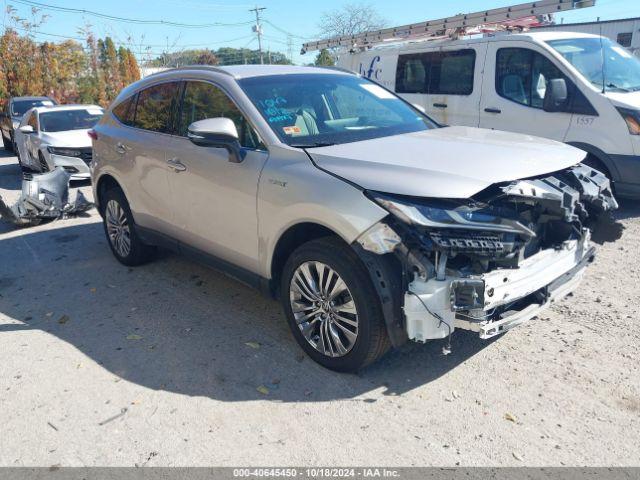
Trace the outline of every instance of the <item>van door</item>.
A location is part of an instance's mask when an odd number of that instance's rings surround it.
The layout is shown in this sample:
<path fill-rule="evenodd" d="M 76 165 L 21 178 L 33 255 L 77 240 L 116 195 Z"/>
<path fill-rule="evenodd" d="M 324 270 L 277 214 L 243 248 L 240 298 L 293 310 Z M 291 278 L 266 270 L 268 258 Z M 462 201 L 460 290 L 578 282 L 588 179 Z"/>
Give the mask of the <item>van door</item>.
<path fill-rule="evenodd" d="M 461 47 L 444 47 L 427 52 L 400 54 L 397 62 L 395 91 L 409 102 L 422 106 L 430 117 L 442 124 L 459 125 L 478 127 L 478 114 L 481 92 L 481 80 L 486 43 Z"/>
<path fill-rule="evenodd" d="M 217 86 L 209 82 L 192 80 L 186 82 L 177 132 L 168 151 L 169 181 L 171 186 L 177 239 L 181 242 L 181 248 L 191 247 L 253 272 L 258 271 L 258 255 L 257 192 L 259 176 L 269 155 L 254 129 L 227 94 Z M 231 118 L 236 125 L 245 158 L 239 163 L 230 162 L 229 152 L 223 148 L 198 147 L 187 138 L 188 126 L 195 121 L 219 117 Z"/>
<path fill-rule="evenodd" d="M 480 112 L 480 127 L 529 134 L 564 141 L 571 122 L 572 113 L 566 112 L 558 112 L 548 113 L 543 110 L 543 104 L 547 82 L 552 79 L 561 78 L 565 79 L 569 91 L 575 88 L 573 83 L 547 55 L 544 51 L 531 43 L 514 41 L 488 42 L 482 100 Z"/>

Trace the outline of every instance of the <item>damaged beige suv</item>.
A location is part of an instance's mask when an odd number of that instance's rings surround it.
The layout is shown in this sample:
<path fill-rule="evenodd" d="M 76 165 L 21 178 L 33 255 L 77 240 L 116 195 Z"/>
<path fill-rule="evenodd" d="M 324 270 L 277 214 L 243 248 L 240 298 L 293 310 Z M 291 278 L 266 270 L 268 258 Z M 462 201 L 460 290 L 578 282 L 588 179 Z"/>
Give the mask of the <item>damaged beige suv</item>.
<path fill-rule="evenodd" d="M 307 354 L 320 364 L 339 371 L 354 371 L 380 358 L 389 348 L 407 342 L 449 338 L 456 327 L 476 331 L 481 338 L 490 338 L 528 320 L 575 288 L 594 254 L 588 225 L 617 206 L 606 176 L 580 163 L 585 153 L 566 145 L 537 137 L 464 127 L 442 127 L 389 91 L 360 76 L 332 69 L 286 66 L 239 66 L 235 67 L 186 67 L 150 76 L 124 90 L 91 133 L 94 140 L 93 185 L 108 241 L 115 257 L 124 265 L 138 265 L 150 259 L 157 245 L 197 257 L 236 278 L 280 298 L 294 337 Z"/>

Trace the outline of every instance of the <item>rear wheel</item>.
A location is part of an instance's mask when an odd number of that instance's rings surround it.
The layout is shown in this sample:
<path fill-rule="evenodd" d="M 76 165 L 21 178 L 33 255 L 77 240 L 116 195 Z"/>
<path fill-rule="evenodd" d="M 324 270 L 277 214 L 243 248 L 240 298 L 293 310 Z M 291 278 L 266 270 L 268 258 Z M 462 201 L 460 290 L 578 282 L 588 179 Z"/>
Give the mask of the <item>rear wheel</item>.
<path fill-rule="evenodd" d="M 297 342 L 314 361 L 330 369 L 343 372 L 354 372 L 379 359 L 390 347 L 379 299 L 365 267 L 354 252 L 338 238 L 327 237 L 309 242 L 298 248 L 286 262 L 281 283 L 281 300 L 292 332 Z"/>
<path fill-rule="evenodd" d="M 135 224 L 127 201 L 122 191 L 117 188 L 113 188 L 106 191 L 100 203 L 104 206 L 103 223 L 108 242 L 112 252 L 118 261 L 123 264 L 129 266 L 135 266 L 143 264 L 149 261 L 155 251 L 154 247 L 144 244 L 137 233 Z"/>

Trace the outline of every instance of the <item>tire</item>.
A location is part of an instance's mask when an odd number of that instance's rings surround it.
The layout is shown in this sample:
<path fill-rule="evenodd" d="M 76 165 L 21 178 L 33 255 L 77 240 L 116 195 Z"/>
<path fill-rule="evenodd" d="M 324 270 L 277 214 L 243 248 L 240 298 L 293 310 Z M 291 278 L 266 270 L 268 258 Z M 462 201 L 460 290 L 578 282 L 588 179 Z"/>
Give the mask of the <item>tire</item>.
<path fill-rule="evenodd" d="M 8 140 L 5 138 L 3 134 L 1 134 L 3 143 L 3 148 L 4 146 L 5 151 L 12 152 L 13 150 L 13 144 L 10 139 Z"/>
<path fill-rule="evenodd" d="M 294 337 L 303 350 L 317 363 L 332 370 L 342 372 L 355 372 L 381 358 L 390 347 L 380 301 L 365 266 L 351 249 L 336 237 L 324 237 L 304 244 L 294 251 L 285 264 L 281 278 L 280 292 L 281 300 L 288 322 Z M 301 280 L 300 273 L 305 273 L 305 278 L 313 277 L 317 292 L 322 292 L 324 299 L 318 300 L 319 307 L 312 305 L 310 293 L 312 283 Z M 322 278 L 326 279 L 327 289 L 320 288 Z M 339 280 L 343 280 L 345 289 L 340 287 Z M 332 295 L 336 306 L 329 302 Z"/>
<path fill-rule="evenodd" d="M 100 200 L 100 204 L 104 205 L 103 220 L 104 229 L 110 249 L 117 260 L 125 266 L 137 266 L 148 262 L 155 252 L 155 247 L 143 243 L 137 233 L 133 217 L 124 193 L 118 188 L 111 188 L 105 192 L 104 196 Z"/>

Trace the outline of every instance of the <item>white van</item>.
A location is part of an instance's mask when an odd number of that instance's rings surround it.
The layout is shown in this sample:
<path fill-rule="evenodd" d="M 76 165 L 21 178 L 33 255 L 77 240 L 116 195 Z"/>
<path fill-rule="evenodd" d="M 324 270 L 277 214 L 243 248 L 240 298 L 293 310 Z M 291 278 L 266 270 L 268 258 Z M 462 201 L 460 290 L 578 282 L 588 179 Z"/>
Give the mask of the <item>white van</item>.
<path fill-rule="evenodd" d="M 434 119 L 443 124 L 472 126 L 531 134 L 566 142 L 589 153 L 586 163 L 607 174 L 614 182 L 618 196 L 640 197 L 640 61 L 622 47 L 606 38 L 594 35 L 564 32 L 530 32 L 515 34 L 504 34 L 458 40 L 422 41 L 383 46 L 360 52 L 341 56 L 337 65 L 356 72 L 381 84 L 427 112 Z"/>

